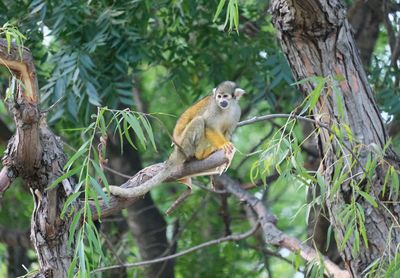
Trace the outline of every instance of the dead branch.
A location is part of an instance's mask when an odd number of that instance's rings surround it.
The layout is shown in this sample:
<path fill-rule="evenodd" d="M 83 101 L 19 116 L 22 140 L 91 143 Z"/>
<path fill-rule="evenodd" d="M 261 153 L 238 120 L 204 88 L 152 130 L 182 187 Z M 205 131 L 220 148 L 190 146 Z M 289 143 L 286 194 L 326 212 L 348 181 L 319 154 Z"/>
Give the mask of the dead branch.
<path fill-rule="evenodd" d="M 3 167 L 0 172 L 0 196 L 6 191 L 12 182 L 15 177 L 13 174 L 13 172 L 7 167 Z"/>
<path fill-rule="evenodd" d="M 229 241 L 239 241 L 244 239 L 250 236 L 256 232 L 259 226 L 260 225 L 256 225 L 250 230 L 244 233 L 231 235 L 217 239 L 208 241 L 175 254 L 159 258 L 140 262 L 111 266 L 99 268 L 91 272 L 92 273 L 102 272 L 108 270 L 120 268 L 127 268 L 145 266 L 151 264 L 157 263 L 183 256 L 189 253 L 197 251 L 204 248 L 223 243 Z"/>
<path fill-rule="evenodd" d="M 240 184 L 235 181 L 226 175 L 215 176 L 216 182 L 220 183 L 229 192 L 238 198 L 239 200 L 244 201 L 252 207 L 256 214 L 261 225 L 266 243 L 286 248 L 295 253 L 299 253 L 303 259 L 304 259 L 308 262 L 314 262 L 319 263 L 320 259 L 320 255 L 315 250 L 304 244 L 298 239 L 285 234 L 275 226 L 275 218 L 272 214 L 268 212 L 266 208 L 262 202 L 251 194 L 241 188 Z M 349 271 L 343 270 L 327 258 L 323 258 L 323 260 L 327 274 L 336 277 L 344 278 L 351 277 Z"/>
<path fill-rule="evenodd" d="M 18 84 L 24 87 L 24 91 L 26 99 L 31 103 L 37 103 L 38 97 L 38 86 L 34 64 L 32 56 L 28 48 L 22 48 L 21 54 L 17 45 L 13 43 L 10 45 L 10 49 L 8 49 L 8 44 L 6 40 L 0 38 L 0 63 L 9 69 L 13 73 L 17 76 L 16 77 L 22 81 L 22 84 Z"/>
<path fill-rule="evenodd" d="M 165 180 L 166 182 L 175 181 L 183 177 L 206 171 L 207 170 L 212 169 L 227 162 L 223 150 L 216 152 L 207 158 L 199 161 L 197 160 L 191 161 L 175 169 L 172 174 L 171 177 Z M 121 187 L 126 188 L 137 187 L 139 186 L 156 175 L 163 169 L 164 165 L 163 163 L 158 163 L 145 168 L 140 171 L 128 181 L 121 185 Z M 129 206 L 136 201 L 140 197 L 125 198 L 121 198 L 114 196 L 110 196 L 109 205 L 106 205 L 102 200 L 101 205 L 102 217 L 105 217 L 113 213 Z M 94 203 L 90 204 L 93 215 L 93 219 L 98 219 L 99 216 L 96 211 Z"/>

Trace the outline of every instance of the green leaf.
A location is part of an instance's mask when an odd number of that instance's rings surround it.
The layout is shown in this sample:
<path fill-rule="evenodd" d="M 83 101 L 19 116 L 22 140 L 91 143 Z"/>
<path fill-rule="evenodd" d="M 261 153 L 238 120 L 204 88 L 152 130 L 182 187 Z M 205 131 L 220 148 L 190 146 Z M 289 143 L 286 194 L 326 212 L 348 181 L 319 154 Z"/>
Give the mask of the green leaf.
<path fill-rule="evenodd" d="M 300 251 L 296 251 L 295 254 L 296 255 L 295 258 L 295 270 L 298 271 L 301 261 L 301 258 Z"/>
<path fill-rule="evenodd" d="M 237 0 L 235 0 L 235 6 L 234 21 L 235 28 L 238 33 L 239 31 L 239 9 L 238 5 Z"/>
<path fill-rule="evenodd" d="M 147 118 L 140 114 L 139 113 L 139 117 L 147 133 L 148 137 L 150 140 L 155 151 L 157 148 L 155 143 L 153 131 L 151 126 Z"/>
<path fill-rule="evenodd" d="M 108 197 L 102 189 L 102 187 L 100 185 L 97 181 L 97 180 L 91 177 L 90 176 L 90 181 L 92 185 L 95 189 L 97 193 L 101 196 L 107 206 L 109 205 L 109 199 Z"/>
<path fill-rule="evenodd" d="M 350 128 L 347 124 L 343 123 L 342 125 L 344 128 L 346 132 L 348 138 L 351 143 L 353 143 L 353 136 L 352 132 Z"/>
<path fill-rule="evenodd" d="M 340 247 L 340 251 L 343 251 L 345 246 L 345 245 L 349 239 L 353 232 L 353 225 L 349 225 L 347 228 L 347 229 L 343 238 L 343 239 L 342 243 Z"/>
<path fill-rule="evenodd" d="M 364 222 L 363 223 L 360 219 L 361 217 L 359 216 L 359 230 L 364 241 L 364 243 L 367 249 L 368 247 L 368 238 L 367 236 L 365 227 Z"/>
<path fill-rule="evenodd" d="M 393 168 L 391 168 L 391 180 L 392 178 L 391 188 L 389 196 L 390 199 L 392 195 L 393 192 L 393 199 L 396 200 L 399 192 L 399 180 L 397 171 Z"/>
<path fill-rule="evenodd" d="M 82 193 L 80 192 L 76 192 L 72 194 L 67 198 L 67 199 L 64 204 L 63 208 L 60 214 L 60 218 L 63 219 L 66 211 L 69 207 L 71 203 L 75 201 L 77 197 Z"/>
<path fill-rule="evenodd" d="M 88 235 L 88 239 L 93 243 L 94 249 L 98 254 L 103 254 L 103 253 L 99 236 L 96 230 L 96 228 L 97 227 L 93 226 L 93 222 L 86 225 L 85 226 Z"/>
<path fill-rule="evenodd" d="M 213 22 L 215 22 L 220 14 L 225 4 L 226 0 L 221 0 L 218 5 L 216 12 L 213 19 Z"/>
<path fill-rule="evenodd" d="M 66 179 L 78 173 L 82 169 L 82 165 L 80 165 L 75 168 L 69 171 L 68 171 L 64 174 L 56 179 L 50 186 L 46 188 L 46 190 L 50 190 L 54 188 L 61 182 L 65 179 Z"/>
<path fill-rule="evenodd" d="M 7 32 L 5 33 L 6 37 L 8 50 L 8 53 L 10 53 L 11 47 L 11 36 L 9 32 Z"/>
<path fill-rule="evenodd" d="M 75 269 L 77 264 L 77 257 L 74 257 L 69 267 L 68 272 L 68 278 L 73 278 L 75 273 Z"/>
<path fill-rule="evenodd" d="M 360 190 L 357 190 L 358 193 L 368 202 L 376 208 L 378 207 L 378 204 L 377 203 L 372 196 L 365 192 Z"/>
<path fill-rule="evenodd" d="M 96 175 L 98 175 L 106 188 L 108 189 L 109 188 L 109 184 L 107 179 L 99 165 L 96 163 L 98 162 L 92 161 L 92 164 L 95 170 Z"/>
<path fill-rule="evenodd" d="M 82 239 L 78 242 L 77 247 L 79 261 L 79 265 L 81 276 L 86 276 L 86 268 L 85 259 L 84 246 L 83 239 Z"/>
<path fill-rule="evenodd" d="M 71 248 L 71 243 L 72 243 L 76 233 L 76 229 L 80 221 L 82 214 L 82 210 L 80 209 L 75 213 L 69 229 L 69 236 L 67 241 L 67 245 L 70 250 Z"/>
<path fill-rule="evenodd" d="M 327 231 L 326 246 L 325 251 L 328 251 L 330 245 L 332 233 L 333 232 L 332 225 L 329 225 L 329 227 Z"/>
<path fill-rule="evenodd" d="M 342 94 L 340 90 L 338 88 L 335 81 L 334 83 L 333 81 L 332 85 L 332 89 L 334 93 L 336 102 L 336 104 L 338 112 L 339 119 L 343 119 L 344 115 L 344 104 Z"/>
<path fill-rule="evenodd" d="M 380 196 L 384 197 L 386 191 L 386 187 L 388 183 L 389 179 L 391 175 L 391 173 L 393 166 L 390 166 L 387 171 L 385 175 L 384 183 L 382 189 L 382 195 Z"/>
<path fill-rule="evenodd" d="M 90 142 L 91 141 L 86 141 L 78 150 L 68 161 L 63 168 L 64 170 L 69 169 L 70 166 L 74 163 L 76 159 L 80 157 L 83 153 L 88 151 L 87 145 L 88 146 Z"/>
<path fill-rule="evenodd" d="M 133 142 L 132 138 L 131 138 L 129 130 L 128 121 L 126 120 L 125 119 L 124 113 L 122 113 L 124 119 L 123 124 L 124 134 L 126 139 L 131 146 L 135 149 L 137 149 L 137 148 Z M 122 146 L 122 143 L 121 144 Z"/>
<path fill-rule="evenodd" d="M 311 91 L 309 95 L 310 99 L 310 103 L 309 110 L 311 111 L 315 106 L 323 90 L 325 84 L 325 80 L 324 78 L 320 78 L 318 82 L 316 87 Z"/>

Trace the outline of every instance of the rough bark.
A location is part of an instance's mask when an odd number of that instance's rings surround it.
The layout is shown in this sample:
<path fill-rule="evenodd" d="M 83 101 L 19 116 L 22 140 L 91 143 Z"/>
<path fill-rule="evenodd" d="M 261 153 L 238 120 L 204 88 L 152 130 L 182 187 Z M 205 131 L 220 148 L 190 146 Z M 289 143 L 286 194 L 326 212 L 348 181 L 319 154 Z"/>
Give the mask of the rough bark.
<path fill-rule="evenodd" d="M 0 187 L 3 191 L 8 187 L 15 176 L 20 176 L 31 190 L 34 198 L 34 208 L 31 225 L 31 239 L 37 254 L 40 267 L 37 277 L 65 277 L 73 255 L 67 247 L 68 229 L 71 221 L 67 217 L 63 220 L 59 218 L 61 210 L 70 191 L 67 183 L 54 189 L 46 190 L 55 179 L 62 174 L 62 169 L 66 159 L 62 149 L 61 141 L 48 129 L 44 115 L 38 110 L 38 88 L 34 65 L 30 52 L 26 49 L 22 49 L 22 57 L 19 56 L 19 51 L 14 44 L 8 52 L 7 41 L 0 40 L 0 55 L 2 65 L 7 66 L 21 82 L 13 99 L 8 105 L 16 125 L 16 134 L 9 141 L 3 161 L 3 167 L 0 177 Z"/>
<path fill-rule="evenodd" d="M 311 76 L 331 77 L 340 76 L 344 78 L 339 84 L 340 97 L 344 103 L 343 117 L 339 117 L 339 111 L 338 104 L 331 90 L 325 89 L 313 110 L 314 116 L 329 125 L 346 123 L 352 131 L 354 137 L 361 145 L 358 151 L 358 162 L 352 170 L 354 174 L 362 172 L 368 156 L 371 152 L 371 143 L 383 148 L 387 141 L 385 128 L 374 100 L 371 88 L 368 83 L 346 16 L 345 8 L 340 1 L 332 0 L 309 0 L 305 1 L 275 0 L 271 5 L 273 20 L 284 53 L 292 69 L 294 76 L 298 81 Z M 356 200 L 363 208 L 366 219 L 365 224 L 369 243 L 368 248 L 362 245 L 358 255 L 353 256 L 351 252 L 353 239 L 348 240 L 341 255 L 347 267 L 354 277 L 358 277 L 371 263 L 380 258 L 387 258 L 396 254 L 396 247 L 400 240 L 400 230 L 392 228 L 394 218 L 399 219 L 400 206 L 396 205 L 389 205 L 388 210 L 382 206 L 375 208 L 356 193 Z M 326 130 L 321 130 L 318 136 L 318 143 L 323 160 L 319 169 L 324 176 L 328 185 L 332 179 L 334 167 L 330 167 L 339 159 L 337 155 L 340 145 L 333 143 L 330 139 L 331 134 Z M 338 243 L 342 242 L 346 227 L 340 225 L 337 217 L 339 213 L 352 197 L 349 182 L 341 184 L 340 191 L 327 204 L 330 214 L 330 220 L 333 225 Z M 382 186 L 385 174 L 385 169 L 379 166 L 372 180 L 372 189 L 369 193 L 377 200 L 381 196 Z M 315 85 L 311 81 L 300 85 L 300 90 L 306 94 L 314 89 Z M 354 148 L 354 144 L 348 140 L 344 143 L 350 149 Z M 394 244 L 386 244 L 389 237 Z M 396 156 L 389 149 L 390 156 Z M 352 155 L 348 150 L 346 155 Z"/>
<path fill-rule="evenodd" d="M 370 64 L 373 51 L 378 37 L 379 27 L 383 21 L 383 15 L 382 0 L 356 0 L 349 8 L 347 17 L 352 27 L 353 35 L 359 50 L 361 59 L 365 70 L 367 70 Z M 308 235 L 313 238 L 313 242 L 320 252 L 327 256 L 334 262 L 339 263 L 341 260 L 333 237 L 331 237 L 328 250 L 326 251 L 328 236 L 328 230 L 330 225 L 329 218 L 329 213 L 327 209 L 319 207 L 310 211 L 308 225 Z M 316 140 L 308 140 L 314 148 L 317 144 Z M 317 170 L 318 166 L 313 163 L 310 165 L 316 165 L 311 170 Z M 305 122 L 304 126 L 311 125 L 311 124 Z M 308 135 L 311 131 L 309 130 L 304 134 Z M 310 197 L 313 194 L 309 191 Z M 315 159 L 311 162 L 316 162 Z M 316 164 L 319 164 L 319 159 Z"/>

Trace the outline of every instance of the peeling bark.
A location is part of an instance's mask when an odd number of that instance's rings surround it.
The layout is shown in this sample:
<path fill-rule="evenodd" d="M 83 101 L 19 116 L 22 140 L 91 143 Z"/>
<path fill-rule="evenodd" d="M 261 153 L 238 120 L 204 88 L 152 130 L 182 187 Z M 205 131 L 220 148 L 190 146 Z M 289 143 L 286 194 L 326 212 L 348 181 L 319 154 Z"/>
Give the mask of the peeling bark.
<path fill-rule="evenodd" d="M 344 117 L 339 117 L 338 104 L 332 90 L 326 89 L 320 97 L 314 110 L 314 116 L 330 126 L 335 123 L 346 123 L 352 131 L 354 137 L 362 144 L 358 150 L 358 162 L 353 169 L 353 174 L 362 172 L 369 154 L 374 155 L 371 151 L 371 145 L 375 144 L 382 148 L 386 143 L 388 138 L 378 109 L 374 100 L 372 91 L 367 81 L 366 75 L 347 21 L 345 8 L 339 0 L 308 0 L 304 1 L 288 0 L 276 0 L 271 3 L 271 11 L 273 15 L 273 23 L 276 27 L 283 51 L 292 69 L 294 77 L 299 80 L 312 76 L 332 77 L 340 76 L 344 78 L 338 85 L 344 104 Z M 392 228 L 394 220 L 392 216 L 399 220 L 400 206 L 396 204 L 387 206 L 388 210 L 381 205 L 376 209 L 363 198 L 358 196 L 356 200 L 364 209 L 366 220 L 365 224 L 369 243 L 368 248 L 362 245 L 358 256 L 352 256 L 351 250 L 354 239 L 348 240 L 341 255 L 346 265 L 354 277 L 359 277 L 363 271 L 378 258 L 387 258 L 396 254 L 396 247 L 400 240 L 400 229 Z M 330 140 L 330 134 L 325 130 L 321 130 L 318 136 L 318 143 L 323 160 L 320 169 L 329 185 L 332 179 L 334 167 L 330 167 L 340 158 L 336 154 L 340 146 Z M 337 217 L 339 213 L 352 197 L 352 191 L 348 182 L 342 184 L 340 190 L 332 200 L 328 201 L 327 206 L 330 212 L 330 220 L 333 225 L 336 236 L 339 243 L 343 240 L 345 228 L 340 225 Z M 379 201 L 386 169 L 379 165 L 372 181 L 373 186 L 370 195 Z M 306 94 L 315 88 L 311 81 L 300 85 L 300 90 Z M 343 142 L 351 150 L 355 145 L 349 141 Z M 397 160 L 397 156 L 389 149 L 387 155 Z M 393 244 L 388 244 L 389 238 Z"/>
<path fill-rule="evenodd" d="M 13 43 L 9 52 L 6 40 L 0 40 L 0 50 L 1 64 L 9 68 L 15 76 L 21 81 L 18 85 L 17 92 L 8 105 L 16 125 L 16 134 L 10 140 L 3 158 L 3 168 L 0 174 L 0 186 L 3 193 L 11 183 L 12 179 L 17 176 L 21 177 L 24 183 L 30 188 L 34 198 L 34 208 L 31 225 L 31 239 L 37 254 L 40 267 L 39 273 L 35 277 L 65 277 L 72 259 L 72 252 L 67 247 L 68 229 L 70 225 L 71 218 L 60 219 L 59 215 L 70 192 L 62 186 L 55 187 L 54 189 L 46 190 L 53 181 L 63 173 L 62 169 L 66 161 L 62 146 L 61 140 L 53 134 L 47 126 L 45 116 L 38 110 L 38 88 L 35 70 L 31 54 L 28 49 L 22 49 L 22 57 L 19 56 L 20 51 Z"/>

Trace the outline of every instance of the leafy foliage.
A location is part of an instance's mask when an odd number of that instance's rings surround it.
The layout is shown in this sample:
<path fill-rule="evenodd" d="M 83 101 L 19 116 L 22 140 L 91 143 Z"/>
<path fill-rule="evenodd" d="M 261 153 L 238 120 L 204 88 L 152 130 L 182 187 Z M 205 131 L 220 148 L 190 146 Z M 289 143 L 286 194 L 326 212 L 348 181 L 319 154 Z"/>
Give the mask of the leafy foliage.
<path fill-rule="evenodd" d="M 343 119 L 343 100 L 337 85 L 341 77 L 313 77 L 299 82 L 312 82 L 315 88 L 303 101 L 295 88 L 290 69 L 279 49 L 268 15 L 260 11 L 266 10 L 264 1 L 152 1 L 124 1 L 40 0 L 28 1 L 16 0 L 12 1 L 0 1 L 0 22 L 7 37 L 19 30 L 28 39 L 23 43 L 32 50 L 36 63 L 41 93 L 41 108 L 46 108 L 59 100 L 57 107 L 49 112 L 49 123 L 66 141 L 70 159 L 65 168 L 66 174 L 54 182 L 52 187 L 65 178 L 77 177 L 77 185 L 62 212 L 63 216 L 74 216 L 68 241 L 76 240 L 75 256 L 68 275 L 89 276 L 92 269 L 117 262 L 117 257 L 126 261 L 140 260 L 140 254 L 130 233 L 125 233 L 115 246 L 117 256 L 107 246 L 107 239 L 93 224 L 89 201 L 99 210 L 99 202 L 109 197 L 101 188 L 109 183 L 103 172 L 103 166 L 108 154 L 104 143 L 115 137 L 125 142 L 139 154 L 146 164 L 167 158 L 170 142 L 167 130 L 171 130 L 175 119 L 167 115 L 177 115 L 222 80 L 231 79 L 239 83 L 248 92 L 242 106 L 244 118 L 271 113 L 289 113 L 293 110 L 306 117 L 312 111 L 316 112 L 316 105 L 327 91 L 336 102 L 338 120 Z M 278 226 L 286 232 L 306 241 L 306 220 L 310 212 L 327 200 L 333 201 L 337 192 L 347 184 L 352 197 L 349 203 L 339 211 L 340 225 L 344 234 L 337 238 L 339 249 L 351 244 L 354 257 L 358 256 L 361 245 L 368 246 L 368 237 L 365 228 L 365 213 L 355 200 L 362 200 L 373 207 L 382 205 L 379 198 L 387 197 L 394 201 L 398 200 L 399 189 L 398 170 L 388 165 L 383 156 L 384 150 L 369 145 L 371 155 L 365 158 L 366 162 L 358 179 L 352 179 L 359 164 L 357 160 L 362 147 L 348 126 L 342 123 L 334 123 L 328 132 L 332 143 L 340 147 L 336 157 L 341 157 L 333 167 L 331 181 L 307 167 L 308 157 L 304 151 L 306 142 L 313 134 L 304 134 L 298 119 L 292 118 L 260 123 L 240 128 L 235 134 L 234 141 L 239 151 L 229 173 L 243 182 L 263 183 L 263 187 L 251 189 L 279 219 Z M 236 244 L 227 243 L 183 257 L 176 261 L 175 274 L 182 277 L 197 273 L 199 277 L 266 276 L 270 270 L 274 277 L 293 277 L 297 270 L 313 277 L 321 277 L 325 271 L 318 263 L 307 265 L 294 254 L 289 255 L 282 249 L 262 245 L 255 237 Z M 184 227 L 179 234 L 177 249 L 182 250 L 209 239 L 223 236 L 223 222 L 219 214 L 220 198 L 196 189 L 193 195 L 179 210 L 176 217 Z M 378 51 L 369 76 L 377 91 L 381 107 L 390 117 L 397 118 L 399 110 L 396 96 L 398 89 L 394 83 L 397 72 L 383 66 L 387 55 Z M 19 227 L 27 227 L 31 199 L 14 188 L 11 201 L 22 205 L 8 211 L 2 210 L 0 217 L 2 224 L 11 222 Z M 369 277 L 397 275 L 399 257 L 377 260 L 368 270 Z M 233 232 L 249 229 L 244 207 L 238 202 L 230 198 L 228 204 Z M 174 198 L 169 189 L 160 188 L 151 193 L 158 207 L 164 212 Z M 370 188 L 377 167 L 387 167 L 384 190 L 378 194 Z M 84 208 L 73 212 L 69 205 L 79 198 L 86 200 Z M 165 218 L 168 223 L 168 238 L 173 241 L 173 218 Z M 8 85 L 8 76 L 2 71 L 0 82 L 2 88 Z M 142 269 L 130 269 L 128 275 L 143 275 Z M 141 100 L 146 110 L 138 112 Z M 1 120 L 9 121 L 2 109 Z M 131 97 L 136 89 L 140 100 Z M 81 216 L 84 220 L 83 226 L 77 225 Z M 307 202 L 307 191 L 314 197 Z M 321 126 L 315 133 L 327 131 Z M 118 234 L 114 229 L 108 236 Z M 393 145 L 399 146 L 396 137 Z"/>

